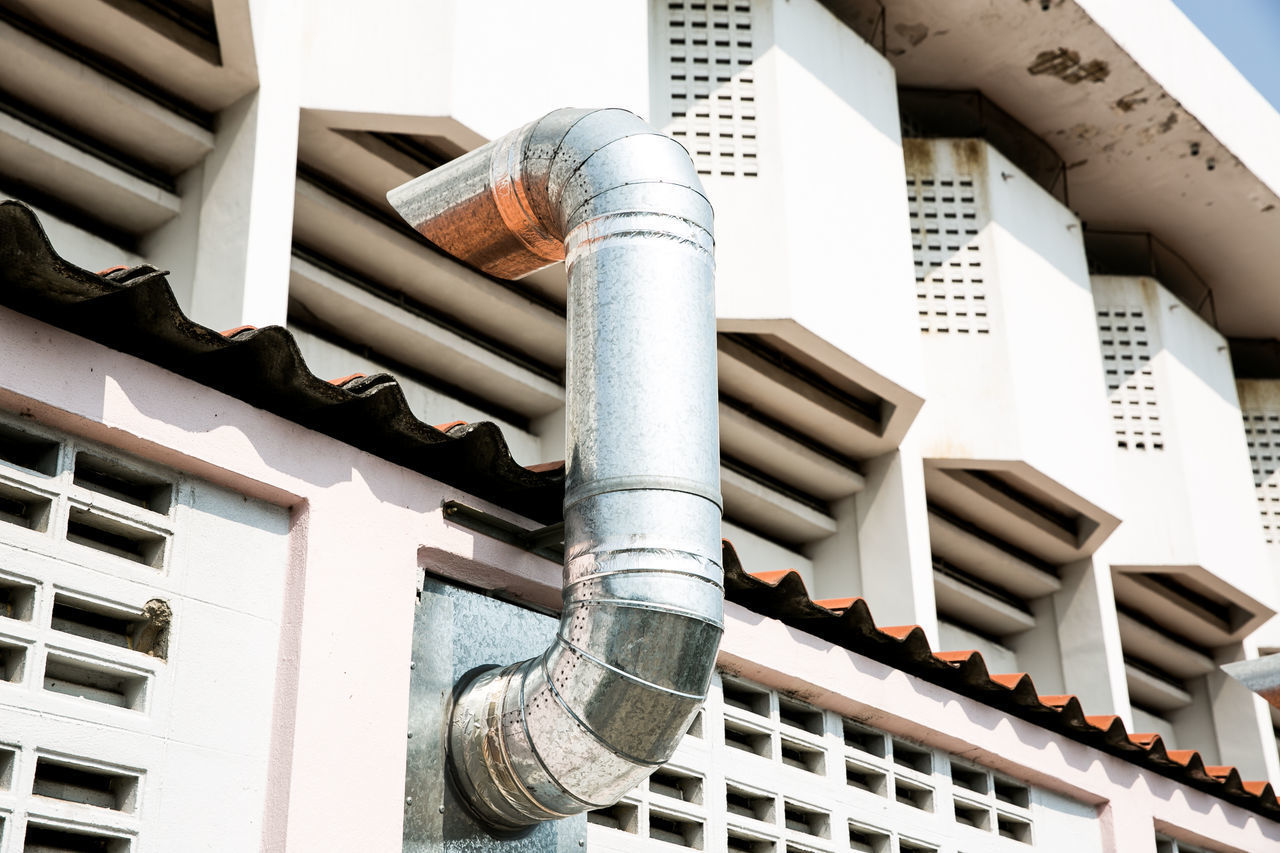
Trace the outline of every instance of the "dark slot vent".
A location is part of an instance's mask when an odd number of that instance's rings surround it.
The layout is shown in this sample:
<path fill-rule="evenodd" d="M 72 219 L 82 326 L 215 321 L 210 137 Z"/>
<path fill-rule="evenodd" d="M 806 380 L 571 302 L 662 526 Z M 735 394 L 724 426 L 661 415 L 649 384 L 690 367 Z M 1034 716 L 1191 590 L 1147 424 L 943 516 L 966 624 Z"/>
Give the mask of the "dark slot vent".
<path fill-rule="evenodd" d="M 983 771 L 969 769 L 952 763 L 951 772 L 953 783 L 958 787 L 981 794 L 989 793 L 988 775 Z"/>
<path fill-rule="evenodd" d="M 726 791 L 726 808 L 729 813 L 744 817 L 749 817 L 769 823 L 773 823 L 775 808 L 775 801 L 772 796 L 753 793 L 745 790 L 729 787 Z"/>
<path fill-rule="evenodd" d="M 821 838 L 828 838 L 830 833 L 830 825 L 829 816 L 825 813 L 787 802 L 784 807 L 784 816 L 785 826 L 790 830 Z"/>
<path fill-rule="evenodd" d="M 764 717 L 769 716 L 769 697 L 767 693 L 742 685 L 726 681 L 723 685 L 723 698 L 726 705 L 742 710 L 748 711 Z"/>
<path fill-rule="evenodd" d="M 771 739 L 768 733 L 760 733 L 726 720 L 724 728 L 724 742 L 727 746 L 756 754 L 767 758 L 771 756 Z"/>
<path fill-rule="evenodd" d="M 159 569 L 162 560 L 165 540 L 163 535 L 130 525 L 124 522 L 95 514 L 87 510 L 73 507 L 68 520 L 67 539 L 75 543 Z"/>
<path fill-rule="evenodd" d="M 1024 786 L 1011 782 L 998 779 L 994 782 L 995 795 L 999 801 L 1023 807 L 1029 807 L 1029 789 Z"/>
<path fill-rule="evenodd" d="M 843 724 L 844 740 L 846 745 L 859 751 L 882 758 L 886 756 L 885 738 L 882 734 L 861 728 L 845 720 Z"/>
<path fill-rule="evenodd" d="M 120 811 L 133 811 L 135 807 L 138 777 L 131 774 L 73 765 L 42 757 L 37 760 L 32 793 L 39 796 Z"/>
<path fill-rule="evenodd" d="M 24 528 L 40 532 L 47 530 L 52 502 L 50 498 L 9 485 L 0 484 L 0 522 L 11 524 Z"/>
<path fill-rule="evenodd" d="M 884 772 L 852 762 L 846 762 L 846 781 L 848 785 L 882 796 L 886 796 L 887 786 L 887 776 Z"/>
<path fill-rule="evenodd" d="M 782 723 L 819 735 L 823 734 L 824 730 L 822 712 L 809 706 L 787 699 L 779 699 L 779 718 Z"/>
<path fill-rule="evenodd" d="M 904 839 L 899 841 L 899 849 L 900 853 L 937 853 L 938 848 L 918 842 L 910 841 Z"/>
<path fill-rule="evenodd" d="M 916 770 L 923 773 L 930 773 L 932 769 L 932 755 L 930 751 L 897 740 L 893 740 L 893 759 L 896 764 Z"/>
<path fill-rule="evenodd" d="M 824 752 L 819 748 L 783 738 L 781 746 L 781 759 L 784 764 L 822 776 L 825 772 Z"/>
<path fill-rule="evenodd" d="M 16 754 L 14 750 L 4 747 L 0 747 L 0 791 L 6 791 L 12 789 L 13 779 L 13 771 Z M 0 831 L 4 825 L 0 822 Z M 1 832 L 0 834 L 0 839 L 4 838 Z"/>
<path fill-rule="evenodd" d="M 1003 837 L 1008 838 L 1024 843 L 1030 844 L 1032 840 L 1031 826 L 1029 822 L 1023 819 L 1003 814 L 998 814 L 997 819 L 998 834 Z"/>
<path fill-rule="evenodd" d="M 21 681 L 25 672 L 26 652 L 26 646 L 0 641 L 0 682 L 17 683 Z"/>
<path fill-rule="evenodd" d="M 967 803 L 956 799 L 954 806 L 955 822 L 985 830 L 990 830 L 990 812 L 985 806 Z"/>
<path fill-rule="evenodd" d="M 57 474 L 59 442 L 37 437 L 0 424 L 0 461 L 50 477 Z"/>
<path fill-rule="evenodd" d="M 638 833 L 638 808 L 634 805 L 623 802 L 619 802 L 611 806 L 587 812 L 587 822 L 633 834 Z"/>
<path fill-rule="evenodd" d="M 890 836 L 883 832 L 869 828 L 850 824 L 849 829 L 849 843 L 850 849 L 859 853 L 890 853 Z"/>
<path fill-rule="evenodd" d="M 47 660 L 44 679 L 44 689 L 49 691 L 100 703 L 135 710 L 141 709 L 145 696 L 147 680 L 146 676 L 88 664 L 51 654 Z"/>
<path fill-rule="evenodd" d="M 149 600 L 140 613 L 130 613 L 100 605 L 81 602 L 60 594 L 55 596 L 50 626 L 55 630 L 115 646 L 132 649 L 162 659 L 167 658 L 168 632 L 172 617 L 172 611 L 167 603 L 158 599 Z"/>
<path fill-rule="evenodd" d="M 933 791 L 926 786 L 921 785 L 899 778 L 895 782 L 895 798 L 899 802 L 924 811 L 933 811 Z"/>
<path fill-rule="evenodd" d="M 649 788 L 650 792 L 686 802 L 701 803 L 703 799 L 703 781 L 700 777 L 683 775 L 664 768 L 653 773 L 649 779 Z"/>
<path fill-rule="evenodd" d="M 84 832 L 77 832 L 35 825 L 28 823 L 24 839 L 23 853 L 126 853 L 130 848 L 129 840 Z"/>
<path fill-rule="evenodd" d="M 27 584 L 19 581 L 0 578 L 0 617 L 24 621 L 31 621 L 34 610 L 35 588 L 33 584 Z"/>
<path fill-rule="evenodd" d="M 54 630 L 125 648 L 132 648 L 132 636 L 141 620 L 87 609 L 79 603 L 70 603 L 65 595 L 57 595 L 53 606 L 51 626 Z"/>
<path fill-rule="evenodd" d="M 699 822 L 680 816 L 654 811 L 651 807 L 649 833 L 650 838 L 693 849 L 703 849 L 703 825 Z"/>
<path fill-rule="evenodd" d="M 171 482 L 136 472 L 115 463 L 82 452 L 76 454 L 74 470 L 74 481 L 76 485 L 161 514 L 167 514 L 171 505 L 173 488 Z"/>
<path fill-rule="evenodd" d="M 752 837 L 738 830 L 730 828 L 727 832 L 727 841 L 726 850 L 730 853 L 775 853 L 777 847 L 775 842 L 771 840 Z"/>

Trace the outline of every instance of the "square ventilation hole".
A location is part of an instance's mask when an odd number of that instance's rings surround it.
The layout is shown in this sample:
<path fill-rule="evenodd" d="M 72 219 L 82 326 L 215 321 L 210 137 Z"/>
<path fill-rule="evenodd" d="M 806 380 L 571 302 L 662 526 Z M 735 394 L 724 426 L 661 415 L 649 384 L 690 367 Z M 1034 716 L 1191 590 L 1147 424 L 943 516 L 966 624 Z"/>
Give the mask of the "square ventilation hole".
<path fill-rule="evenodd" d="M 36 587 L 34 583 L 7 577 L 0 576 L 0 618 L 6 618 L 21 621 L 29 621 L 33 618 Z"/>
<path fill-rule="evenodd" d="M 929 812 L 933 811 L 933 792 L 930 787 L 898 777 L 895 781 L 895 797 L 898 802 L 916 809 Z"/>
<path fill-rule="evenodd" d="M 723 700 L 725 705 L 739 710 L 746 711 L 765 717 L 769 717 L 769 696 L 768 692 L 726 680 L 722 686 Z"/>
<path fill-rule="evenodd" d="M 800 702 L 780 697 L 779 702 L 779 718 L 782 723 L 817 735 L 822 735 L 824 731 L 823 714 L 820 710 Z"/>
<path fill-rule="evenodd" d="M 651 807 L 649 817 L 649 838 L 687 848 L 699 850 L 703 849 L 704 829 L 702 822 L 687 817 Z"/>
<path fill-rule="evenodd" d="M 699 776 L 683 773 L 664 767 L 654 772 L 649 778 L 649 793 L 668 797 L 685 802 L 699 804 L 703 803 L 703 779 Z"/>
<path fill-rule="evenodd" d="M 954 805 L 955 822 L 988 831 L 992 828 L 990 810 L 984 805 L 967 802 L 956 798 Z"/>
<path fill-rule="evenodd" d="M 28 822 L 22 849 L 24 853 L 129 853 L 133 846 L 128 838 L 97 833 L 87 830 L 71 830 L 58 827 L 41 825 Z"/>
<path fill-rule="evenodd" d="M 831 834 L 830 817 L 828 813 L 806 806 L 787 801 L 784 806 L 784 821 L 786 828 L 792 831 L 822 839 L 829 839 Z"/>
<path fill-rule="evenodd" d="M 952 763 L 951 768 L 951 777 L 955 786 L 982 795 L 988 794 L 990 790 L 989 777 L 985 771 L 966 767 Z"/>
<path fill-rule="evenodd" d="M 164 659 L 166 657 L 171 610 L 165 602 L 155 599 L 148 602 L 141 614 L 95 602 L 87 602 L 58 592 L 54 600 L 51 622 L 51 629 L 117 647 L 130 649 Z"/>
<path fill-rule="evenodd" d="M 139 778 L 137 774 L 122 770 L 100 768 L 61 759 L 42 757 L 37 759 L 32 792 L 35 796 L 129 813 L 136 812 Z"/>
<path fill-rule="evenodd" d="M 728 813 L 742 817 L 752 818 L 767 823 L 774 823 L 776 811 L 776 799 L 774 795 L 751 791 L 747 789 L 731 785 L 726 785 L 726 809 Z"/>
<path fill-rule="evenodd" d="M 8 746 L 0 745 L 0 791 L 7 791 L 12 790 L 14 769 L 16 762 L 16 748 Z"/>
<path fill-rule="evenodd" d="M 0 522 L 39 532 L 45 532 L 48 528 L 53 498 L 10 484 L 0 482 Z"/>
<path fill-rule="evenodd" d="M 161 568 L 166 540 L 164 535 L 119 519 L 106 516 L 88 509 L 73 506 L 70 511 L 67 530 L 67 539 L 77 544 L 154 568 Z"/>
<path fill-rule="evenodd" d="M 849 849 L 861 853 L 891 853 L 891 840 L 889 834 L 878 829 L 850 823 L 849 828 Z"/>
<path fill-rule="evenodd" d="M 1025 819 L 1001 813 L 997 817 L 998 834 L 1003 837 L 1027 844 L 1032 843 L 1031 823 Z"/>
<path fill-rule="evenodd" d="M 809 744 L 783 737 L 781 741 L 781 759 L 784 764 L 819 775 L 825 775 L 825 752 L 820 748 Z"/>
<path fill-rule="evenodd" d="M 142 473 L 120 463 L 79 451 L 75 456 L 74 473 L 74 483 L 78 486 L 160 514 L 168 514 L 172 501 L 173 487 L 172 483 L 156 476 Z"/>
<path fill-rule="evenodd" d="M 1011 781 L 996 778 L 994 784 L 996 800 L 1025 808 L 1029 806 L 1030 800 L 1030 795 L 1027 787 Z"/>
<path fill-rule="evenodd" d="M 43 685 L 45 690 L 108 705 L 134 710 L 142 710 L 145 704 L 148 680 L 146 675 L 102 664 L 79 660 L 50 652 L 47 659 Z"/>
<path fill-rule="evenodd" d="M 932 754 L 929 750 L 900 741 L 893 740 L 893 757 L 894 763 L 923 773 L 932 773 Z"/>
<path fill-rule="evenodd" d="M 843 733 L 846 746 L 861 752 L 881 758 L 886 757 L 886 739 L 883 734 L 859 727 L 846 719 L 843 723 Z"/>
<path fill-rule="evenodd" d="M 777 840 L 753 834 L 739 828 L 729 827 L 726 834 L 726 853 L 777 853 Z"/>
<path fill-rule="evenodd" d="M 772 752 L 771 735 L 766 732 L 761 732 L 736 721 L 726 719 L 724 723 L 724 742 L 726 746 L 752 753 L 767 758 L 771 757 Z"/>
<path fill-rule="evenodd" d="M 25 672 L 27 656 L 27 647 L 16 642 L 0 639 L 0 681 L 15 684 L 22 682 Z"/>
<path fill-rule="evenodd" d="M 632 834 L 638 834 L 638 819 L 639 811 L 636 805 L 625 802 L 618 802 L 611 806 L 587 812 L 587 819 L 589 823 L 613 829 Z"/>
<path fill-rule="evenodd" d="M 846 761 L 846 781 L 849 786 L 861 789 L 882 797 L 887 796 L 887 774 L 883 771 L 851 761 Z"/>
<path fill-rule="evenodd" d="M 0 423 L 0 462 L 46 476 L 53 476 L 57 473 L 60 444 L 55 441 L 32 435 Z"/>

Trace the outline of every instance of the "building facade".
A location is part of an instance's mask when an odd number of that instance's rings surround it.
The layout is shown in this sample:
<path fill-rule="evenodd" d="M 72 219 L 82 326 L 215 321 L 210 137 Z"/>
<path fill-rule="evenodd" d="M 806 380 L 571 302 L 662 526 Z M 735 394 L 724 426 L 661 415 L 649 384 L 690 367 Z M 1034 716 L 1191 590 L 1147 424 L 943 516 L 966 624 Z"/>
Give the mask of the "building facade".
<path fill-rule="evenodd" d="M 191 0 L 0 3 L 0 193 L 29 205 L 3 207 L 4 292 L 0 294 L 0 784 L 0 850 L 430 850 L 454 817 L 405 770 L 440 753 L 415 716 L 424 665 L 462 666 L 466 636 L 442 652 L 416 650 L 428 616 L 496 598 L 527 609 L 531 636 L 560 606 L 555 534 L 525 535 L 559 521 L 565 451 L 565 272 L 556 266 L 510 283 L 460 265 L 407 228 L 386 202 L 387 191 L 559 106 L 627 107 L 686 146 L 716 213 L 719 407 L 728 622 L 709 702 L 670 762 L 637 791 L 542 843 L 614 850 L 868 851 L 1261 851 L 1280 848 L 1278 713 L 1218 668 L 1280 648 L 1276 554 L 1280 310 L 1269 294 L 1276 270 L 1280 118 L 1168 1 L 636 0 L 529 3 Z"/>

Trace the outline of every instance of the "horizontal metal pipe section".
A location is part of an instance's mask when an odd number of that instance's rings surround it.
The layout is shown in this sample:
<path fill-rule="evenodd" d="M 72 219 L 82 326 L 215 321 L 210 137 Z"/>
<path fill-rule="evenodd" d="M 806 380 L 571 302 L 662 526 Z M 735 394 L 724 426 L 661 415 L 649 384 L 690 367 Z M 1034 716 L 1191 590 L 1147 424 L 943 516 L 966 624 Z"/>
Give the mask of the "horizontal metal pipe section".
<path fill-rule="evenodd" d="M 688 155 L 680 145 L 622 110 L 559 110 L 388 193 L 389 200 L 421 234 L 455 256 L 493 275 L 515 279 L 562 259 L 568 271 L 567 450 L 563 611 L 556 641 L 541 656 L 481 675 L 458 691 L 447 744 L 454 779 L 477 815 L 493 829 L 510 830 L 613 803 L 669 758 L 705 698 L 722 629 L 723 591 L 721 560 L 712 212 Z"/>

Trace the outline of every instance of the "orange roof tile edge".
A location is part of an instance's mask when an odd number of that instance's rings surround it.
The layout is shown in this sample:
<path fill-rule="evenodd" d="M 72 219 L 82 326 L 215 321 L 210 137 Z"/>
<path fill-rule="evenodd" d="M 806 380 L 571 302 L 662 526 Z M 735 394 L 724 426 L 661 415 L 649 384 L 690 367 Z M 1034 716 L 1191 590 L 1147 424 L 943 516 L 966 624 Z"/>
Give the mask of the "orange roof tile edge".
<path fill-rule="evenodd" d="M 1235 767 L 1206 766 L 1198 750 L 1168 750 L 1159 734 L 1127 733 L 1123 721 L 1115 715 L 1085 715 L 1076 695 L 1038 695 L 1028 673 L 990 674 L 979 651 L 933 651 L 919 626 L 877 626 L 863 598 L 812 600 L 799 573 L 792 569 L 747 573 L 730 542 L 724 541 L 726 599 L 760 614 L 776 619 L 832 643 L 883 662 L 940 685 L 1224 799 L 1272 819 L 1280 818 L 1280 803 L 1269 781 L 1243 781 Z"/>

